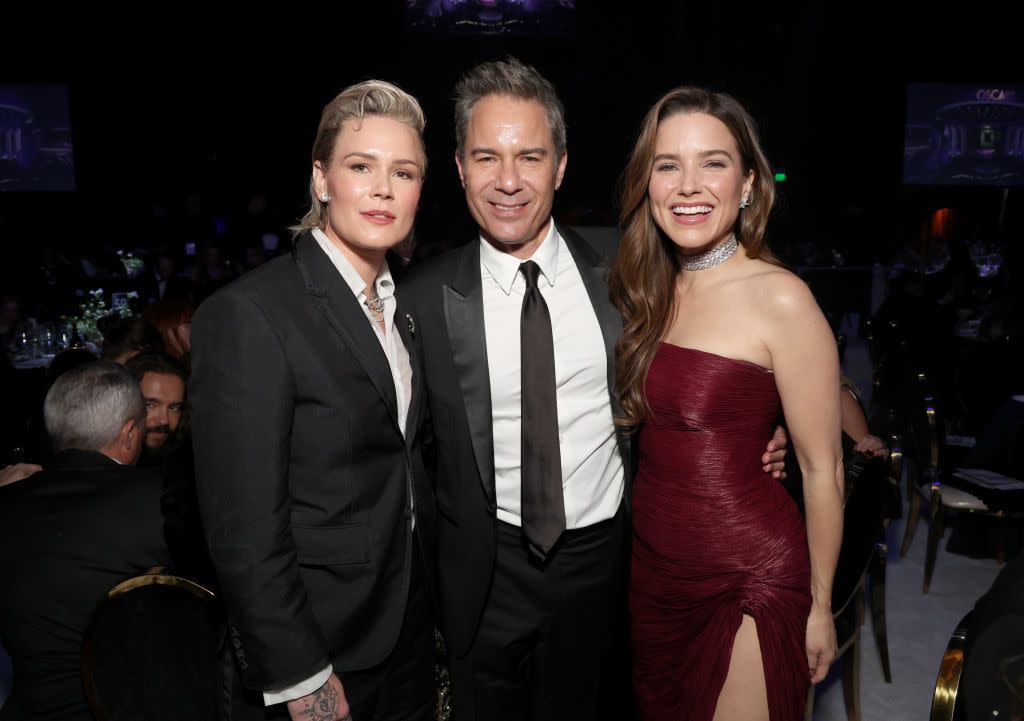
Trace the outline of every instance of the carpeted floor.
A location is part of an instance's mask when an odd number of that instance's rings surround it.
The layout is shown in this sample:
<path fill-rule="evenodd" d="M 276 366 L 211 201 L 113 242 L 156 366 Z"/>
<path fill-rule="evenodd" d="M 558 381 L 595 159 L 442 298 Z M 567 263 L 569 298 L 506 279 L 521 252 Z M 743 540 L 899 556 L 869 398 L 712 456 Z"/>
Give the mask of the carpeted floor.
<path fill-rule="evenodd" d="M 921 519 L 906 559 L 898 557 L 904 526 L 902 519 L 895 522 L 888 529 L 887 584 L 886 600 L 888 639 L 892 677 L 892 684 L 884 683 L 869 610 L 861 634 L 861 703 L 862 721 L 922 721 L 928 718 L 938 667 L 949 638 L 959 620 L 972 608 L 976 600 L 989 588 L 1000 568 L 994 558 L 975 559 L 946 551 L 944 538 L 940 546 L 930 591 L 926 596 L 921 592 L 927 534 L 927 520 Z M 814 720 L 819 721 L 846 721 L 840 665 L 836 664 L 829 676 L 816 690 Z"/>
<path fill-rule="evenodd" d="M 895 520 L 888 529 L 887 580 L 887 624 L 892 684 L 884 683 L 868 605 L 861 637 L 861 703 L 862 721 L 922 721 L 928 718 L 938 667 L 950 636 L 959 621 L 990 586 L 1001 567 L 993 558 L 977 559 L 946 551 L 945 546 L 951 532 L 947 527 L 946 537 L 941 541 L 929 595 L 921 592 L 928 527 L 926 517 L 920 521 L 911 547 L 905 559 L 898 557 L 904 530 L 904 519 Z M 847 659 L 841 659 L 816 691 L 814 720 L 819 721 L 846 721 L 840 665 Z M 844 369 L 860 388 L 863 402 L 870 407 L 871 365 L 866 342 L 855 335 L 854 327 L 850 327 Z"/>

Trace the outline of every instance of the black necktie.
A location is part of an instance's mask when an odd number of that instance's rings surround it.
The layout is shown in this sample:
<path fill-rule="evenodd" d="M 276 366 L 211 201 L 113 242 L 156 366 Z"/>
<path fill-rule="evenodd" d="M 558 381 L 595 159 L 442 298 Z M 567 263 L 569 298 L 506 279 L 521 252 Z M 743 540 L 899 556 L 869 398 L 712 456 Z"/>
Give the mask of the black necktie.
<path fill-rule="evenodd" d="M 537 285 L 540 269 L 534 261 L 521 263 L 520 269 L 526 282 L 521 318 L 521 505 L 522 528 L 532 552 L 543 560 L 566 527 L 560 456 L 552 327 L 548 308 Z"/>

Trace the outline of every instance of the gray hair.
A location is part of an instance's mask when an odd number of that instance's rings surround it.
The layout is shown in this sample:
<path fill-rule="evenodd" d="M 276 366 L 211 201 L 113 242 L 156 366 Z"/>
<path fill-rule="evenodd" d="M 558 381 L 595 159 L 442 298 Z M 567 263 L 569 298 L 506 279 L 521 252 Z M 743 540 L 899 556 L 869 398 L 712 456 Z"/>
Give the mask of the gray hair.
<path fill-rule="evenodd" d="M 455 118 L 457 149 L 458 154 L 464 157 L 466 137 L 473 109 L 480 100 L 491 95 L 503 96 L 524 101 L 536 101 L 542 105 L 546 113 L 557 158 L 561 158 L 565 154 L 567 146 L 567 132 L 563 105 L 552 84 L 534 68 L 513 57 L 509 57 L 504 61 L 493 61 L 480 64 L 465 74 L 455 87 Z"/>
<path fill-rule="evenodd" d="M 97 361 L 73 368 L 60 376 L 47 393 L 44 403 L 44 415 L 46 428 L 57 451 L 72 449 L 97 451 L 106 447 L 116 439 L 124 423 L 131 419 L 143 424 L 146 413 L 145 403 L 137 380 L 119 364 L 106 361 Z"/>
<path fill-rule="evenodd" d="M 324 107 L 311 154 L 313 162 L 320 162 L 325 171 L 330 167 L 335 146 L 346 122 L 350 120 L 360 121 L 366 117 L 379 117 L 391 119 L 409 126 L 417 132 L 423 157 L 423 170 L 425 175 L 427 158 L 423 136 L 425 125 L 425 116 L 417 99 L 394 84 L 379 80 L 367 80 L 346 88 Z M 310 208 L 296 225 L 290 228 L 295 234 L 316 228 L 324 230 L 327 220 L 326 206 L 317 195 L 312 175 L 309 182 Z"/>

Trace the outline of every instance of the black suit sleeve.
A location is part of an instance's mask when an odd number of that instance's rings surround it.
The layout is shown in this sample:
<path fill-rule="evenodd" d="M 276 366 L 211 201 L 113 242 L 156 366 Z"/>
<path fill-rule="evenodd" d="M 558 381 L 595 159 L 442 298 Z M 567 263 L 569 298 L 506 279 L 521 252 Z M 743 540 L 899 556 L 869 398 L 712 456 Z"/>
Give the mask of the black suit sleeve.
<path fill-rule="evenodd" d="M 329 664 L 327 648 L 299 573 L 290 520 L 289 459 L 294 400 L 293 379 L 281 339 L 275 333 L 264 311 L 251 299 L 229 289 L 209 298 L 196 315 L 192 332 L 192 377 L 190 387 L 198 497 L 209 547 L 231 623 L 238 632 L 232 634 L 245 685 L 265 690 L 284 687 L 308 678 Z"/>

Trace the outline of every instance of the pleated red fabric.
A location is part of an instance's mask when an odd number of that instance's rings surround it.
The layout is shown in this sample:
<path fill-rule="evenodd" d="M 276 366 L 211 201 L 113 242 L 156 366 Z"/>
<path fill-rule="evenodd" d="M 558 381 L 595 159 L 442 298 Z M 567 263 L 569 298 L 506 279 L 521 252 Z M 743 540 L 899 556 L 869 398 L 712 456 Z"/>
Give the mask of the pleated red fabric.
<path fill-rule="evenodd" d="M 634 538 L 631 570 L 630 603 L 635 692 L 642 721 L 711 721 L 728 670 L 734 639 L 744 614 L 756 620 L 772 721 L 795 721 L 803 717 L 810 679 L 804 645 L 810 604 L 810 568 L 805 523 L 783 485 L 762 470 L 760 460 L 778 417 L 780 402 L 773 375 L 756 364 L 662 342 L 652 364 L 645 389 L 651 413 L 639 435 L 639 467 L 633 493 Z"/>

